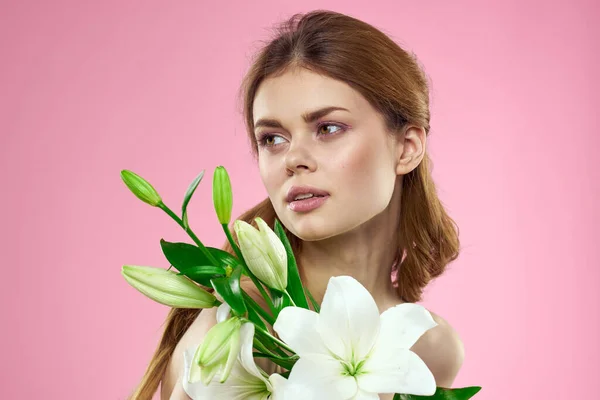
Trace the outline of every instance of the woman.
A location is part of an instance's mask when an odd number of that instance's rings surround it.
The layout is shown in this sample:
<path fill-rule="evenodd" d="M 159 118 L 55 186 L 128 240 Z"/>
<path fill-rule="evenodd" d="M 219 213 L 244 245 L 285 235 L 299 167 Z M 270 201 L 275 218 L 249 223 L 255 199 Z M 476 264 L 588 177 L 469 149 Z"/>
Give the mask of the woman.
<path fill-rule="evenodd" d="M 294 249 L 303 280 L 318 301 L 322 300 L 330 276 L 350 275 L 362 283 L 372 294 L 381 312 L 399 303 L 420 301 L 423 288 L 459 255 L 458 230 L 438 199 L 430 173 L 426 144 L 430 119 L 427 81 L 415 59 L 380 31 L 362 21 L 334 12 L 317 11 L 302 15 L 296 15 L 281 26 L 277 36 L 259 52 L 241 86 L 247 130 L 268 198 L 238 218 L 252 224 L 258 216 L 272 226 L 275 217 L 281 221 Z M 133 399 L 150 399 L 161 381 L 161 399 L 188 399 L 182 387 L 183 351 L 201 342 L 205 333 L 215 324 L 215 310 L 172 309 L 168 317 L 165 333 Z M 437 386 L 450 387 L 462 364 L 463 346 L 455 331 L 441 316 L 431 313 L 438 325 L 426 332 L 412 348 L 425 362 L 436 378 Z M 276 371 L 275 366 L 256 360 L 268 372 Z M 298 195 L 306 194 L 313 199 L 297 200 Z M 380 395 L 387 400 L 393 395 Z"/>

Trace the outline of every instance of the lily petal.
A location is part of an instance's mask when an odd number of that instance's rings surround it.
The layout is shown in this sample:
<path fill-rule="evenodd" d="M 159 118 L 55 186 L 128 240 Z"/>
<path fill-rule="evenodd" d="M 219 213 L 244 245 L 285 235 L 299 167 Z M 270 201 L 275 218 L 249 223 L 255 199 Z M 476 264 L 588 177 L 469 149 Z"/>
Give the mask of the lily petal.
<path fill-rule="evenodd" d="M 192 363 L 193 357 L 194 359 L 195 348 L 190 348 L 184 351 L 184 371 L 182 381 L 182 383 L 184 390 L 188 395 L 188 396 L 194 400 L 208 397 L 214 395 L 214 392 L 211 387 L 203 384 L 201 380 L 197 380 L 192 383 L 189 380 L 192 378 L 190 374 Z M 198 373 L 197 379 L 200 379 L 200 369 L 198 369 L 197 375 Z"/>
<path fill-rule="evenodd" d="M 316 386 L 302 382 L 289 382 L 288 380 L 282 388 L 281 385 L 274 396 L 268 400 L 310 400 L 325 399 L 329 400 L 333 399 L 338 400 L 340 399 L 339 395 L 332 391 L 329 386 Z"/>
<path fill-rule="evenodd" d="M 238 359 L 240 355 L 241 347 L 241 339 L 242 329 L 246 325 L 254 325 L 251 323 L 244 323 L 240 329 L 240 333 L 237 333 L 238 336 L 237 343 L 232 343 L 227 359 L 222 371 L 220 381 L 222 383 L 226 381 L 230 374 L 235 364 L 238 363 Z"/>
<path fill-rule="evenodd" d="M 253 344 L 253 340 L 255 328 L 253 323 L 245 323 L 240 330 L 241 339 L 240 362 L 244 369 L 253 376 L 265 382 L 265 383 L 271 390 L 271 384 L 265 377 L 257 367 L 252 354 Z"/>
<path fill-rule="evenodd" d="M 184 350 L 184 357 L 186 369 L 184 372 L 184 382 L 199 382 L 201 379 L 201 370 L 199 366 L 192 362 L 198 350 L 199 346 L 200 345 Z"/>
<path fill-rule="evenodd" d="M 268 253 L 272 259 L 273 265 L 287 266 L 287 254 L 284 246 L 282 242 L 276 234 L 267 224 L 262 218 L 258 217 L 255 221 L 261 233 L 266 246 L 271 250 Z M 287 268 L 281 268 L 281 279 L 285 282 L 284 287 L 287 286 Z"/>
<path fill-rule="evenodd" d="M 359 360 L 365 357 L 369 352 L 377 339 L 380 323 L 380 317 L 378 308 L 373 298 L 366 288 L 355 279 L 349 276 L 340 276 L 330 278 L 322 304 L 317 325 L 317 330 L 325 343 L 328 349 L 339 357 L 345 360 L 355 359 Z"/>
<path fill-rule="evenodd" d="M 363 367 L 364 374 L 358 376 L 358 385 L 361 390 L 374 393 L 398 393 L 429 396 L 434 394 L 436 390 L 436 384 L 434 376 L 426 365 L 418 355 L 408 349 L 391 351 L 385 345 L 381 346 L 378 344 L 374 352 L 368 359 Z"/>
<path fill-rule="evenodd" d="M 247 263 L 251 263 L 256 260 L 260 260 L 266 258 L 266 251 L 263 247 L 262 239 L 259 239 L 259 232 L 253 226 L 246 222 L 241 220 L 236 220 L 234 224 L 234 228 L 238 237 L 239 246 Z"/>
<path fill-rule="evenodd" d="M 273 328 L 282 340 L 287 344 L 301 357 L 310 354 L 329 354 L 320 335 L 316 329 L 319 318 L 319 314 L 313 311 L 298 307 L 285 307 L 279 314 Z"/>
<path fill-rule="evenodd" d="M 231 307 L 225 302 L 223 302 L 217 309 L 217 313 L 216 317 L 217 323 L 223 322 L 225 320 L 230 316 Z"/>
<path fill-rule="evenodd" d="M 287 388 L 288 383 L 287 379 L 280 375 L 274 372 L 269 378 L 270 384 L 271 382 L 272 392 L 271 396 L 268 400 L 287 400 L 284 393 Z"/>
<path fill-rule="evenodd" d="M 395 348 L 399 348 L 410 349 L 425 332 L 437 325 L 428 310 L 422 306 L 412 303 L 403 303 L 388 309 L 381 314 L 381 327 L 379 335 L 378 343 Z"/>
<path fill-rule="evenodd" d="M 316 393 L 330 392 L 335 395 L 324 397 L 320 396 L 316 398 L 351 399 L 356 393 L 358 388 L 356 380 L 352 376 L 344 375 L 342 366 L 340 362 L 328 356 L 316 354 L 310 354 L 300 358 L 295 364 L 290 373 L 288 380 L 289 384 L 293 385 L 295 384 L 311 387 L 305 390 L 316 390 Z"/>
<path fill-rule="evenodd" d="M 236 362 L 229 377 L 225 383 L 219 383 L 217 379 L 220 379 L 220 374 L 215 375 L 217 378 L 207 386 L 200 381 L 191 383 L 187 379 L 189 374 L 195 348 L 190 348 L 184 352 L 184 371 L 182 381 L 183 388 L 190 398 L 194 400 L 215 399 L 221 399 L 244 400 L 248 399 L 255 400 L 266 400 L 269 395 L 263 381 L 248 373 L 243 367 L 240 362 Z"/>
<path fill-rule="evenodd" d="M 273 264 L 273 260 L 279 258 L 275 255 L 272 259 L 269 254 L 271 246 L 263 236 L 264 234 L 246 222 L 241 220 L 237 220 L 234 224 L 238 238 L 240 249 L 249 268 L 259 280 L 271 287 L 283 291 L 287 283 L 287 277 L 285 283 L 279 274 L 284 272 L 282 266 L 288 264 Z"/>
<path fill-rule="evenodd" d="M 378 394 L 376 393 L 366 392 L 362 390 L 359 389 L 359 390 L 355 396 L 352 400 L 379 400 L 380 398 Z"/>

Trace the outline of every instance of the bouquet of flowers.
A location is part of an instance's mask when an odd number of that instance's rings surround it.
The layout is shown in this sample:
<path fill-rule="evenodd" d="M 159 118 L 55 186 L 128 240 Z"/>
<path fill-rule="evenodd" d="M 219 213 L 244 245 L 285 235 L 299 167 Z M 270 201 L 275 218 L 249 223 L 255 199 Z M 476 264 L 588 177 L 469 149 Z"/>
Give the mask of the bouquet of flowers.
<path fill-rule="evenodd" d="M 321 305 L 316 302 L 310 292 L 303 286 L 292 249 L 280 222 L 275 220 L 273 230 L 260 217 L 255 220 L 258 229 L 244 221 L 236 220 L 233 225 L 237 238 L 237 243 L 233 238 L 229 227 L 232 207 L 232 191 L 229 175 L 223 166 L 215 168 L 213 179 L 213 202 L 218 219 L 235 254 L 205 246 L 191 230 L 187 215 L 187 205 L 204 175 L 203 170 L 190 185 L 184 197 L 180 217 L 167 207 L 153 186 L 137 174 L 127 170 L 121 171 L 121 177 L 129 189 L 141 200 L 164 211 L 182 227 L 194 243 L 173 243 L 160 239 L 161 248 L 170 265 L 169 269 L 131 265 L 122 266 L 122 274 L 129 284 L 152 300 L 171 307 L 184 308 L 207 308 L 218 307 L 216 324 L 208 332 L 197 348 L 186 350 L 183 383 L 184 389 L 192 399 L 268 399 L 272 400 L 339 399 L 378 399 L 378 393 L 394 393 L 394 399 L 469 399 L 482 388 L 476 387 L 452 389 L 437 387 L 434 377 L 423 361 L 410 349 L 422 334 L 436 325 L 429 312 L 422 306 L 411 303 L 400 304 L 380 313 L 372 296 L 358 281 L 349 276 L 335 276 L 330 279 Z M 268 311 L 259 305 L 240 285 L 241 276 L 248 276 L 268 306 Z M 255 364 L 257 357 L 266 357 L 286 372 L 268 375 Z"/>

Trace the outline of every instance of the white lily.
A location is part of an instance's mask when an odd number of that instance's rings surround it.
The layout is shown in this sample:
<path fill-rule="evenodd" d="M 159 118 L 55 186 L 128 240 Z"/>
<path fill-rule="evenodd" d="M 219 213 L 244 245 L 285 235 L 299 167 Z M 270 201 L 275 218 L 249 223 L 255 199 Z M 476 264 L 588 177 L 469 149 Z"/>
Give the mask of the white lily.
<path fill-rule="evenodd" d="M 436 384 L 433 375 L 426 365 L 410 348 L 425 332 L 437 325 L 425 307 L 411 303 L 404 303 L 391 308 L 380 314 L 372 295 L 356 280 L 348 275 L 330 278 L 319 315 L 313 311 L 295 307 L 286 307 L 280 313 L 274 325 L 274 330 L 300 357 L 291 371 L 287 387 L 298 385 L 312 386 L 315 392 L 328 389 L 336 392 L 335 396 L 327 399 L 344 399 L 379 400 L 378 393 L 397 393 L 429 396 L 435 394 Z M 295 393 L 286 390 L 285 399 L 297 399 Z"/>
<path fill-rule="evenodd" d="M 223 377 L 224 370 L 217 372 L 211 382 L 206 386 L 199 378 L 198 373 L 194 371 L 195 366 L 193 359 L 198 347 L 193 347 L 184 351 L 184 369 L 182 385 L 185 391 L 193 400 L 199 399 L 264 400 L 282 400 L 281 392 L 287 380 L 279 374 L 268 375 L 256 366 L 252 353 L 254 333 L 254 323 L 244 323 L 240 329 L 241 348 L 237 359 L 224 383 L 220 383 Z M 230 314 L 225 302 L 218 310 L 217 320 L 221 322 Z"/>
<path fill-rule="evenodd" d="M 250 271 L 261 281 L 271 288 L 284 292 L 287 286 L 287 254 L 284 245 L 274 231 L 259 217 L 254 219 L 260 229 L 258 230 L 246 222 L 241 220 L 234 221 L 234 229 L 237 235 L 240 249 Z"/>

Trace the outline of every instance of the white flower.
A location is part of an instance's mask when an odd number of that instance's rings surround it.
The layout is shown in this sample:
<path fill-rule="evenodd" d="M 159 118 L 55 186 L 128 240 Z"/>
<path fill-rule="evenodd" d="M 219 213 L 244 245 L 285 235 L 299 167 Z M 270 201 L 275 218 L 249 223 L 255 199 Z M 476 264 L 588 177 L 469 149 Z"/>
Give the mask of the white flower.
<path fill-rule="evenodd" d="M 278 388 L 278 400 L 335 400 L 339 398 L 339 396 L 328 384 L 322 385 L 306 384 L 296 379 L 295 381 L 285 380 L 282 385 Z"/>
<path fill-rule="evenodd" d="M 207 385 L 198 380 L 198 374 L 192 370 L 194 355 L 198 348 L 189 348 L 184 353 L 184 371 L 182 381 L 185 392 L 194 400 L 198 399 L 265 400 L 283 400 L 280 394 L 287 380 L 279 374 L 272 374 L 270 377 L 256 366 L 252 353 L 254 330 L 254 323 L 244 323 L 240 329 L 241 350 L 225 382 L 220 383 L 224 369 L 216 373 L 213 380 Z M 218 320 L 225 318 L 229 313 L 229 308 L 218 309 Z"/>
<path fill-rule="evenodd" d="M 240 249 L 250 271 L 261 281 L 271 288 L 284 292 L 287 286 L 287 254 L 284 245 L 272 229 L 259 216 L 255 220 L 259 228 L 259 231 L 245 221 L 237 220 L 234 223 L 234 229 L 237 235 Z"/>
<path fill-rule="evenodd" d="M 273 328 L 279 335 L 300 357 L 292 369 L 286 386 L 290 388 L 296 385 L 311 386 L 315 393 L 328 389 L 336 392 L 335 396 L 327 399 L 348 399 L 375 400 L 379 399 L 378 393 L 394 393 L 432 396 L 437 388 L 433 375 L 424 362 L 410 349 L 423 333 L 437 325 L 427 310 L 422 306 L 410 303 L 401 304 L 387 310 L 380 315 L 376 303 L 368 291 L 354 278 L 347 276 L 330 278 L 319 315 L 313 311 L 295 307 L 286 307 L 280 313 Z M 298 398 L 292 390 L 286 391 L 285 400 Z"/>

